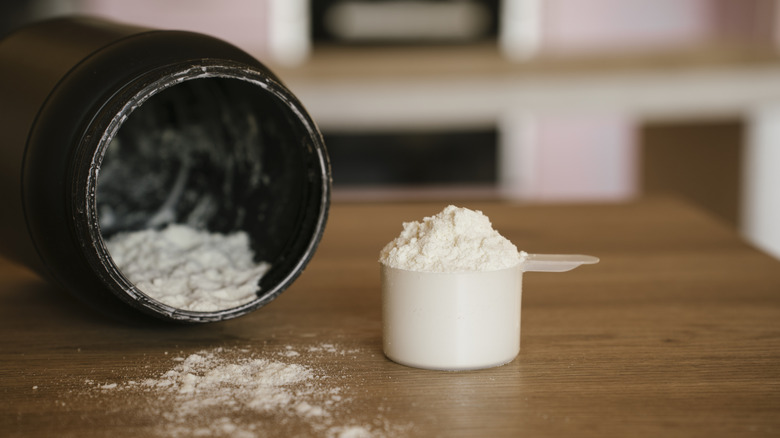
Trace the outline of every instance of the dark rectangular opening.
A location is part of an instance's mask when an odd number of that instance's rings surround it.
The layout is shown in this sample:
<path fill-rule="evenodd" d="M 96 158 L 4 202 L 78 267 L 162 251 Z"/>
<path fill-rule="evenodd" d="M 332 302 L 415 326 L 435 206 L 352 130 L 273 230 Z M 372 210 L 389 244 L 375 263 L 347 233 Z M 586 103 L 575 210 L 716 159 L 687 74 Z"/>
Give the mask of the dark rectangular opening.
<path fill-rule="evenodd" d="M 463 131 L 385 132 L 363 132 L 359 133 L 331 132 L 324 134 L 332 165 L 334 185 L 338 187 L 444 186 L 450 185 L 493 186 L 497 184 L 497 129 Z"/>

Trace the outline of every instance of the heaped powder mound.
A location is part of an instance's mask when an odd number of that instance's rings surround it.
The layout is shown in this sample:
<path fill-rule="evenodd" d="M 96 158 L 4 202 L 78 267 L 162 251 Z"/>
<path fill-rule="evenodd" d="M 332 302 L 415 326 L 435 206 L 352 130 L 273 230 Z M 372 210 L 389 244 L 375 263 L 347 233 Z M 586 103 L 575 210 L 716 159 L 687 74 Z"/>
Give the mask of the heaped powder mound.
<path fill-rule="evenodd" d="M 271 264 L 254 262 L 247 233 L 242 231 L 229 234 L 212 233 L 180 224 L 172 224 L 161 230 L 143 230 L 118 234 L 105 242 L 112 258 L 123 274 L 143 292 L 158 301 L 176 308 L 194 311 L 209 311 L 229 309 L 252 301 L 256 296 L 259 281 L 269 268 Z"/>
<path fill-rule="evenodd" d="M 494 230 L 490 221 L 482 212 L 450 205 L 435 216 L 425 218 L 420 222 L 406 222 L 400 235 L 384 247 L 380 253 L 380 262 L 389 267 L 406 270 L 428 272 L 454 272 L 491 271 L 513 267 L 522 262 L 526 254 L 518 251 L 514 244 Z"/>

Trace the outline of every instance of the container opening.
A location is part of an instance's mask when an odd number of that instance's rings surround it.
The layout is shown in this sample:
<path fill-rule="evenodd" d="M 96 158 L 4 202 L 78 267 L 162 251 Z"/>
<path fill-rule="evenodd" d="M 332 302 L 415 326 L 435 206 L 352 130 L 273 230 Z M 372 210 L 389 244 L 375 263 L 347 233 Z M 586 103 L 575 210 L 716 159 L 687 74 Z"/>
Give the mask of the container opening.
<path fill-rule="evenodd" d="M 322 164 L 312 139 L 312 133 L 285 101 L 254 82 L 228 77 L 202 77 L 184 81 L 158 92 L 128 114 L 106 149 L 99 172 L 95 201 L 101 234 L 114 262 L 126 278 L 151 298 L 176 308 L 197 311 L 216 311 L 239 306 L 274 293 L 276 285 L 295 271 L 314 240 L 323 190 Z M 181 296 L 187 288 L 202 288 L 205 295 L 232 296 L 224 287 L 241 282 L 243 301 L 225 301 L 222 305 L 189 307 L 173 298 L 159 298 L 150 290 L 155 284 L 167 287 L 165 294 Z M 181 277 L 171 282 L 154 276 L 169 275 Z"/>

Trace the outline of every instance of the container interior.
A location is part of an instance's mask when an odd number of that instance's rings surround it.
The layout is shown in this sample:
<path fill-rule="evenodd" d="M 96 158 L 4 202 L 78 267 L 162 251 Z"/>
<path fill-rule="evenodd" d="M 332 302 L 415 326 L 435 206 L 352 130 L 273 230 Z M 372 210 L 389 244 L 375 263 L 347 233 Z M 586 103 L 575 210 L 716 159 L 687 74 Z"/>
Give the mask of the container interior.
<path fill-rule="evenodd" d="M 321 145 L 314 144 L 313 133 L 286 102 L 254 82 L 224 77 L 208 77 L 187 80 L 158 92 L 132 111 L 111 140 L 101 163 L 96 192 L 96 205 L 101 233 L 104 240 L 118 233 L 149 229 L 161 229 L 170 224 L 184 224 L 200 230 L 225 234 L 244 230 L 249 236 L 255 262 L 268 262 L 273 266 L 260 282 L 260 291 L 270 291 L 276 283 L 296 269 L 317 236 L 317 224 L 322 206 L 324 173 Z"/>

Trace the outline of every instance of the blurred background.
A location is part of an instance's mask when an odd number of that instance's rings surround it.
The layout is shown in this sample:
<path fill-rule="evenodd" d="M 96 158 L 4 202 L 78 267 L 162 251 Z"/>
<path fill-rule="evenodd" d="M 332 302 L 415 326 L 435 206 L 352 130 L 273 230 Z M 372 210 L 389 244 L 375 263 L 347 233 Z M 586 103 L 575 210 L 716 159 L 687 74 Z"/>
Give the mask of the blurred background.
<path fill-rule="evenodd" d="M 771 254 L 780 257 L 780 158 L 780 8 L 775 0 L 223 0 L 50 0 L 30 1 L 4 0 L 0 8 L 0 33 L 35 20 L 66 14 L 89 14 L 157 28 L 191 30 L 219 37 L 243 48 L 270 66 L 303 102 L 325 135 L 334 171 L 335 201 L 507 199 L 524 202 L 624 202 L 644 195 L 673 194 L 696 204 Z"/>

